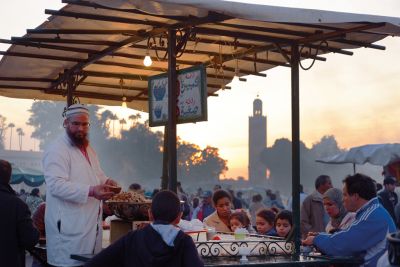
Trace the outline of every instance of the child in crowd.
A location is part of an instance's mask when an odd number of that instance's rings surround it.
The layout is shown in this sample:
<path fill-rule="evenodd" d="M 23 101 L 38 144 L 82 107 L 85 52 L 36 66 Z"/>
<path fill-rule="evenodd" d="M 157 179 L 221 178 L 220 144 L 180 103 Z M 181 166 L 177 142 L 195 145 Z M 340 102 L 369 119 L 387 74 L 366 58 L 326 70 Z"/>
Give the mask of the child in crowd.
<path fill-rule="evenodd" d="M 277 236 L 286 238 L 291 230 L 293 226 L 292 214 L 293 213 L 287 210 L 282 210 L 276 215 L 275 222 L 275 226 L 277 234 Z"/>
<path fill-rule="evenodd" d="M 86 267 L 127 267 L 131 266 L 142 267 L 203 267 L 204 265 L 198 253 L 195 245 L 191 237 L 184 233 L 176 227 L 180 220 L 182 215 L 180 201 L 177 195 L 171 191 L 166 190 L 158 192 L 153 199 L 149 215 L 152 223 L 139 230 L 132 231 L 130 232 L 102 251 L 85 264 Z"/>
<path fill-rule="evenodd" d="M 256 217 L 256 225 L 257 233 L 261 235 L 277 236 L 276 230 L 275 230 L 274 226 L 275 216 L 276 216 L 275 212 L 269 209 L 262 209 L 257 212 Z"/>
<path fill-rule="evenodd" d="M 231 231 L 234 232 L 238 229 L 241 228 L 243 228 L 247 230 L 251 233 L 254 232 L 250 224 L 250 220 L 245 211 L 236 211 L 230 215 L 230 219 L 229 220 Z"/>

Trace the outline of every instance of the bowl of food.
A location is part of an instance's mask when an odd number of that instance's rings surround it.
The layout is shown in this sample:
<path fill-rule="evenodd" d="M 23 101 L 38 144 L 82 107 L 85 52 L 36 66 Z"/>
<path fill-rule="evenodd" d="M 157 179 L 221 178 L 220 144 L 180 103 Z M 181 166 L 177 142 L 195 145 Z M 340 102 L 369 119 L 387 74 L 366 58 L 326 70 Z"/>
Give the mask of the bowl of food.
<path fill-rule="evenodd" d="M 131 192 L 122 192 L 117 194 L 107 201 L 105 202 L 108 207 L 113 213 L 115 215 L 121 219 L 128 221 L 149 221 L 148 211 L 151 206 L 151 201 L 146 199 L 143 195 Z"/>

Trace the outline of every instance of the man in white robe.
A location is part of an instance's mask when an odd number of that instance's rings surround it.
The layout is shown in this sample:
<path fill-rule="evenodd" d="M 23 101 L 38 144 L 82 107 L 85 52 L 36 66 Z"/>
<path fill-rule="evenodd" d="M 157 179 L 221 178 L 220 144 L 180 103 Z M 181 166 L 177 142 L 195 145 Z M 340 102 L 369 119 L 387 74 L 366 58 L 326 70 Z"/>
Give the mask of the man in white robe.
<path fill-rule="evenodd" d="M 47 244 L 47 257 L 49 265 L 58 266 L 79 266 L 83 263 L 70 258 L 70 254 L 90 254 L 101 251 L 102 233 L 102 201 L 110 198 L 114 195 L 109 186 L 117 186 L 116 182 L 106 177 L 101 168 L 96 153 L 89 144 L 88 135 L 90 123 L 88 109 L 80 104 L 74 104 L 67 108 L 64 113 L 65 119 L 63 125 L 66 130 L 65 134 L 53 142 L 45 152 L 43 162 L 44 174 L 47 188 L 46 201 L 45 223 Z"/>

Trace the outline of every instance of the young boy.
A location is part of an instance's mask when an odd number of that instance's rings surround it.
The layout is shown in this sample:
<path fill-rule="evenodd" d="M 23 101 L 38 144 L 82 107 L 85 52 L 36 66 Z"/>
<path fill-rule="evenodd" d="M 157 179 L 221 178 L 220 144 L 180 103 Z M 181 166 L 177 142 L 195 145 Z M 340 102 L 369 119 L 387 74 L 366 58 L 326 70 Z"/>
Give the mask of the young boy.
<path fill-rule="evenodd" d="M 170 191 L 161 191 L 154 196 L 151 208 L 149 212 L 150 219 L 153 223 L 140 230 L 132 231 L 101 252 L 85 265 L 87 267 L 117 267 L 121 266 L 150 267 L 203 267 L 203 263 L 200 258 L 196 248 L 191 237 L 182 232 L 175 226 L 179 223 L 182 213 L 180 209 L 180 201 L 176 194 Z"/>

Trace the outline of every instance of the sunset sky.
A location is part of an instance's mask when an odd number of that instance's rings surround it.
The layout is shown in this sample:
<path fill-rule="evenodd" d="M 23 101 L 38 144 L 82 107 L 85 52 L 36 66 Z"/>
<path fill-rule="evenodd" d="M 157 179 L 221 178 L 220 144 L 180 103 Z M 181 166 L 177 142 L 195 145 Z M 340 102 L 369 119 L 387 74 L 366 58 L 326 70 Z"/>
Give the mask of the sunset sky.
<path fill-rule="evenodd" d="M 310 71 L 300 71 L 300 96 L 301 138 L 309 147 L 325 135 L 334 135 L 340 146 L 345 148 L 370 143 L 399 142 L 400 132 L 400 109 L 399 105 L 400 93 L 400 38 L 390 37 L 376 44 L 386 46 L 386 51 L 365 48 L 353 50 L 354 56 L 335 54 L 326 55 L 327 62 L 316 62 Z M 228 160 L 228 170 L 226 177 L 247 176 L 248 150 L 248 119 L 252 111 L 252 103 L 258 94 L 263 103 L 263 112 L 267 117 L 267 144 L 271 147 L 277 138 L 290 138 L 291 132 L 290 109 L 290 69 L 279 67 L 268 71 L 266 78 L 248 77 L 246 82 L 233 83 L 231 90 L 220 91 L 218 97 L 209 97 L 208 102 L 209 118 L 207 122 L 178 126 L 178 135 L 183 139 L 199 145 L 203 147 L 207 145 L 218 147 L 223 158 Z M 59 9 L 62 5 L 60 0 L 12 0 L 0 10 L 0 38 L 8 39 L 12 36 L 22 36 L 27 28 L 34 28 L 43 22 L 47 17 L 44 13 L 44 9 Z M 357 0 L 313 1 L 309 0 L 293 1 L 281 1 L 254 0 L 241 2 L 286 6 L 400 17 L 400 0 Z M 32 100 L 23 100 L 0 97 L 0 114 L 6 117 L 8 122 L 13 122 L 18 127 L 24 128 L 25 136 L 23 143 L 23 150 L 33 150 L 34 143 L 30 136 L 32 129 L 25 125 L 29 115 L 27 111 L 32 104 Z M 137 111 L 118 108 L 111 109 L 126 118 Z M 12 149 L 19 149 L 17 138 L 13 138 Z M 8 130 L 5 143 L 8 150 L 10 134 Z M 0 44 L 0 50 L 5 51 L 8 46 Z"/>

